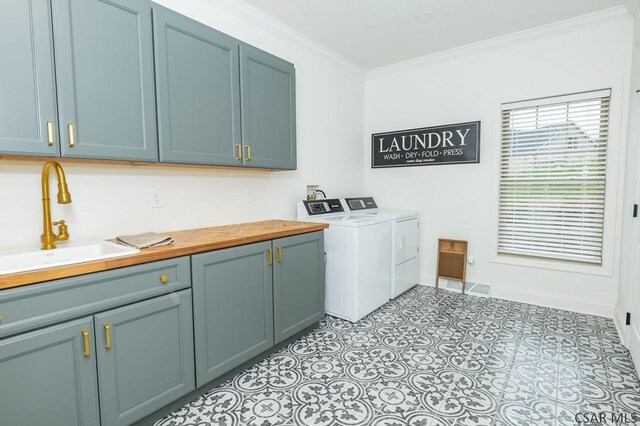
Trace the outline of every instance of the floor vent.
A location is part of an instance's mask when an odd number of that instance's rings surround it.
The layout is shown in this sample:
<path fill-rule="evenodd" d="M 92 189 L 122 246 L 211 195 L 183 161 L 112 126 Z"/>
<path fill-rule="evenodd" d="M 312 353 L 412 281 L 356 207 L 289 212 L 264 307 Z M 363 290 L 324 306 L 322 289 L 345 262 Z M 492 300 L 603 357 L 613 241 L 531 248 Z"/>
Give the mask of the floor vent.
<path fill-rule="evenodd" d="M 483 297 L 491 297 L 491 289 L 489 284 L 485 284 L 468 282 L 466 284 L 466 294 Z M 457 293 L 461 293 L 462 286 L 460 281 L 445 279 L 440 278 L 439 283 L 440 288 Z"/>

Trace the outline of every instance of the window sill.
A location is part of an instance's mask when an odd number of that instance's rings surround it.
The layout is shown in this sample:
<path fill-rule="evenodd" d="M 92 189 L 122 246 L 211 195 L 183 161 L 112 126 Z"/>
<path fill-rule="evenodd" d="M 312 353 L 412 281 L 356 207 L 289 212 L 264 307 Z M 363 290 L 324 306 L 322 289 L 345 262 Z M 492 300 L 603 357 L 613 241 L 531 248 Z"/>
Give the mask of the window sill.
<path fill-rule="evenodd" d="M 597 265 L 581 264 L 576 262 L 556 260 L 514 255 L 498 254 L 491 259 L 492 263 L 531 268 L 553 270 L 580 274 L 612 277 L 613 273 L 612 268 L 604 265 Z"/>

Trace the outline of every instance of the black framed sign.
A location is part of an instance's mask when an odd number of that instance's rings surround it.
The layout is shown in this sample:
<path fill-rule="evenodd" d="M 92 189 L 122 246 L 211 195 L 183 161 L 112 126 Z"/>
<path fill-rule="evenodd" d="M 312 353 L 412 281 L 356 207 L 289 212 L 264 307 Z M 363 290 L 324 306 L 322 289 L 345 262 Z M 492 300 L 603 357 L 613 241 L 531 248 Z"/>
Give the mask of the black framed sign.
<path fill-rule="evenodd" d="M 470 122 L 423 128 L 372 134 L 372 168 L 436 165 L 447 164 L 480 163 L 480 121 Z"/>

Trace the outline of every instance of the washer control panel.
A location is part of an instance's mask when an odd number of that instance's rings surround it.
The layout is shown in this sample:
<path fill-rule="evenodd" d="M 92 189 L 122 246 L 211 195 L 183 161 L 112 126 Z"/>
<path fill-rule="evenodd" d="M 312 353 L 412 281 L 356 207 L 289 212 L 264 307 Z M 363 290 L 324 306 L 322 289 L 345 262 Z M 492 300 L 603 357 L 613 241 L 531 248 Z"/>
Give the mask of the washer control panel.
<path fill-rule="evenodd" d="M 345 202 L 350 211 L 364 210 L 371 209 L 377 209 L 377 205 L 372 197 L 359 197 L 357 198 L 344 198 Z"/>
<path fill-rule="evenodd" d="M 303 201 L 305 207 L 309 215 L 312 216 L 324 214 L 344 212 L 342 205 L 339 199 L 322 199 L 324 200 Z"/>

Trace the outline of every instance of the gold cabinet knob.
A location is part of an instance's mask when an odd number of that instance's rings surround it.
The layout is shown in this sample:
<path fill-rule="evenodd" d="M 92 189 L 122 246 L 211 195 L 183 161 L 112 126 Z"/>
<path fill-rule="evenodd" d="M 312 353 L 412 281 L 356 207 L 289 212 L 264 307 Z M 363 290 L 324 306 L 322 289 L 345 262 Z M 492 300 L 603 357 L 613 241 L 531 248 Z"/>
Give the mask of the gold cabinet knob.
<path fill-rule="evenodd" d="M 160 281 L 164 284 L 166 284 L 169 280 L 169 279 L 168 275 L 164 275 L 164 274 L 160 276 Z"/>

